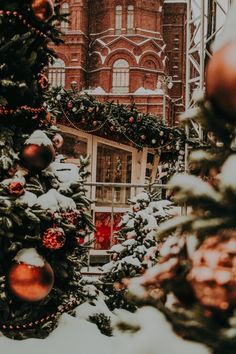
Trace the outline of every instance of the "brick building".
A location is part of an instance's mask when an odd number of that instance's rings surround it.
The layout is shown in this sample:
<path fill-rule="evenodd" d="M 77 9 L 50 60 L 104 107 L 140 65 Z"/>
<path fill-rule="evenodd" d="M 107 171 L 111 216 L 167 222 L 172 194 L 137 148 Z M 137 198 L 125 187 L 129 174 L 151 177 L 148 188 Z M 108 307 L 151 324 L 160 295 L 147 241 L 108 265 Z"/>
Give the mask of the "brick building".
<path fill-rule="evenodd" d="M 177 112 L 182 111 L 184 107 L 185 55 L 185 43 L 186 1 L 162 0 L 63 0 L 61 6 L 61 12 L 70 13 L 70 23 L 63 22 L 61 26 L 64 33 L 64 44 L 55 49 L 58 55 L 58 59 L 49 69 L 49 79 L 52 85 L 61 85 L 69 89 L 72 82 L 76 81 L 78 90 L 88 92 L 96 96 L 98 100 L 107 100 L 127 104 L 135 103 L 141 112 L 148 112 L 161 115 L 171 124 L 176 120 Z M 65 141 L 61 153 L 67 157 L 68 162 L 79 163 L 79 156 L 89 154 L 91 158 L 91 163 L 89 167 L 91 173 L 89 195 L 92 200 L 96 200 L 92 207 L 93 220 L 96 226 L 96 233 L 95 254 L 110 247 L 114 240 L 113 236 L 121 216 L 128 209 L 128 199 L 142 190 L 145 183 L 157 181 L 160 158 L 155 150 L 150 148 L 138 149 L 130 144 L 126 145 L 82 131 L 74 125 L 60 126 Z M 118 182 L 122 186 L 114 186 Z"/>
<path fill-rule="evenodd" d="M 171 124 L 176 120 L 176 112 L 184 110 L 185 52 L 186 35 L 185 31 L 186 17 L 186 1 L 160 0 L 64 0 L 61 6 L 61 11 L 70 14 L 70 23 L 61 23 L 65 43 L 56 49 L 59 58 L 49 70 L 49 78 L 52 85 L 61 84 L 69 89 L 72 81 L 76 81 L 80 90 L 87 90 L 92 94 L 96 95 L 99 100 L 109 100 L 126 104 L 135 103 L 141 112 L 148 112 L 161 115 Z M 168 81 L 171 76 L 172 84 Z"/>

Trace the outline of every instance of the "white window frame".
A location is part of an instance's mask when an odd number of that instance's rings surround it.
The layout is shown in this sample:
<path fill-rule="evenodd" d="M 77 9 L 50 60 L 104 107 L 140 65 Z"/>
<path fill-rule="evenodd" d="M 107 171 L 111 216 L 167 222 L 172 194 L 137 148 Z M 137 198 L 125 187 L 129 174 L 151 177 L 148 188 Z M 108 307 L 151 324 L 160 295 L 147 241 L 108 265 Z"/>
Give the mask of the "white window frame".
<path fill-rule="evenodd" d="M 49 64 L 48 72 L 48 76 L 49 82 L 52 87 L 56 87 L 60 86 L 64 87 L 65 85 L 65 64 L 63 60 L 59 58 L 58 58 L 56 59 L 55 59 L 53 64 Z"/>
<path fill-rule="evenodd" d="M 65 2 L 61 4 L 60 13 L 62 14 L 69 14 L 69 3 Z M 62 21 L 61 24 L 61 31 L 64 33 L 68 31 L 69 24 L 70 23 L 66 21 Z"/>
<path fill-rule="evenodd" d="M 120 94 L 124 94 L 129 92 L 129 63 L 124 59 L 118 59 L 113 63 L 112 82 L 112 92 L 115 93 Z"/>
<path fill-rule="evenodd" d="M 128 34 L 132 34 L 134 29 L 134 6 L 132 5 L 128 5 L 127 10 L 127 32 Z"/>
<path fill-rule="evenodd" d="M 122 7 L 121 5 L 117 5 L 115 9 L 115 32 L 117 35 L 121 34 L 122 28 Z"/>

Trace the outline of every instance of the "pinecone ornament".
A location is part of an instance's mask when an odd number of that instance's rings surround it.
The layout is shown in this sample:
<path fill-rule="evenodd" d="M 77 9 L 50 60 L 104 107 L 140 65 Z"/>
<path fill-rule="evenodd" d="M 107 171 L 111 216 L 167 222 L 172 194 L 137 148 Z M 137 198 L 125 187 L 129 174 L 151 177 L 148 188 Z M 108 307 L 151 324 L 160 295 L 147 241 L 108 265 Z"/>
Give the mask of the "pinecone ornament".
<path fill-rule="evenodd" d="M 188 278 L 193 288 L 195 295 L 201 304 L 207 307 L 219 310 L 224 311 L 236 305 L 236 230 L 228 230 L 218 235 L 210 237 L 203 242 L 199 248 L 194 254 L 192 260 L 193 264 L 192 269 L 188 276 Z"/>
<path fill-rule="evenodd" d="M 50 228 L 45 231 L 42 237 L 42 243 L 44 247 L 49 249 L 52 250 L 57 250 L 63 247 L 65 243 L 66 239 L 65 234 L 62 228 L 54 227 L 52 228 Z"/>
<path fill-rule="evenodd" d="M 76 225 L 78 221 L 79 212 L 77 211 L 64 211 L 66 212 L 61 212 L 61 217 L 64 222 L 71 225 Z"/>
<path fill-rule="evenodd" d="M 147 271 L 141 279 L 141 284 L 147 291 L 155 287 L 162 287 L 166 292 L 170 291 L 174 293 L 177 298 L 182 302 L 188 304 L 193 301 L 194 298 L 192 290 L 186 279 L 186 276 L 188 272 L 188 259 L 187 255 L 186 242 L 184 237 L 171 236 L 165 241 L 160 250 L 160 259 L 157 264 L 157 265 Z"/>

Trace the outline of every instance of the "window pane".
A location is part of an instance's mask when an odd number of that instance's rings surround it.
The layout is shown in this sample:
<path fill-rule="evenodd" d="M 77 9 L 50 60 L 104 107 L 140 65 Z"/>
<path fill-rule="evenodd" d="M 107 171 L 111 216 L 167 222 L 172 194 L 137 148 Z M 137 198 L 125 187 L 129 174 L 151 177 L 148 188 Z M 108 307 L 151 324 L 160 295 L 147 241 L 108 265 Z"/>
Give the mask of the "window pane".
<path fill-rule="evenodd" d="M 60 13 L 63 14 L 69 14 L 69 4 L 67 3 L 63 3 L 61 6 Z M 61 24 L 61 31 L 64 32 L 68 29 L 69 23 L 66 21 L 62 21 Z"/>
<path fill-rule="evenodd" d="M 78 160 L 81 155 L 86 157 L 87 153 L 87 141 L 76 135 L 63 132 L 61 132 L 62 137 L 63 135 L 64 141 L 63 146 L 60 148 L 58 152 L 66 157 L 67 162 L 77 162 L 74 160 Z"/>
<path fill-rule="evenodd" d="M 52 65 L 49 65 L 49 72 L 48 74 L 49 82 L 53 87 L 57 86 L 61 86 L 64 87 L 65 85 L 65 64 L 63 60 L 58 58 L 57 58 Z"/>
<path fill-rule="evenodd" d="M 123 59 L 118 59 L 113 65 L 113 70 L 112 87 L 112 91 L 115 93 L 128 93 L 129 91 L 129 65 L 127 61 Z"/>
<path fill-rule="evenodd" d="M 133 5 L 129 5 L 128 7 L 127 20 L 127 32 L 129 33 L 133 33 L 134 19 L 134 7 Z"/>
<path fill-rule="evenodd" d="M 99 142 L 97 152 L 97 167 L 96 180 L 97 182 L 116 183 L 131 183 L 132 159 L 132 153 L 124 150 L 103 144 Z M 107 186 L 101 186 L 97 188 L 96 193 L 96 197 L 99 205 L 106 205 L 111 203 L 113 198 L 113 204 L 119 204 L 119 206 L 123 206 L 127 205 L 127 200 L 130 196 L 130 188 L 117 186 L 113 187 Z"/>
<path fill-rule="evenodd" d="M 116 6 L 115 24 L 115 26 L 116 34 L 120 34 L 121 33 L 122 25 L 122 6 Z"/>
<path fill-rule="evenodd" d="M 95 225 L 96 229 L 95 236 L 96 241 L 95 242 L 95 249 L 101 250 L 105 250 L 109 249 L 112 245 L 116 243 L 116 238 L 113 236 L 115 231 L 117 231 L 120 229 L 118 225 L 120 224 L 121 218 L 123 214 L 119 213 L 114 213 L 113 215 L 113 219 L 111 213 L 107 212 L 96 212 L 95 215 Z"/>

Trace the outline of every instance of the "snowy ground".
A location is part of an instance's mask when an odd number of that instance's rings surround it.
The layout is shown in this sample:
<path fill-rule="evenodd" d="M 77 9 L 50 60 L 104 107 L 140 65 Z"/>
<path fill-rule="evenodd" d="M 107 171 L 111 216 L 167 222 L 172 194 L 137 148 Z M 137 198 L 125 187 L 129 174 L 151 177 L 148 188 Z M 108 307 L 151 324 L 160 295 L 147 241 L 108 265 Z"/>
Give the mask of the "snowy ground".
<path fill-rule="evenodd" d="M 77 309 L 77 317 L 75 318 L 65 314 L 61 317 L 59 325 L 55 331 L 46 339 L 42 340 L 36 339 L 30 339 L 22 341 L 12 340 L 2 336 L 0 339 L 0 345 L 1 353 L 18 354 L 68 354 L 132 354 L 210 354 L 211 352 L 203 345 L 182 340 L 173 333 L 171 327 L 166 321 L 161 313 L 153 308 L 149 307 L 142 308 L 135 314 L 128 313 L 127 311 L 119 310 L 116 315 L 112 315 L 112 323 L 125 321 L 131 326 L 141 328 L 135 333 L 123 333 L 115 329 L 114 337 L 107 337 L 101 334 L 95 325 L 88 322 L 84 319 L 87 315 L 104 311 L 104 302 L 99 300 L 96 306 L 83 305 Z"/>

